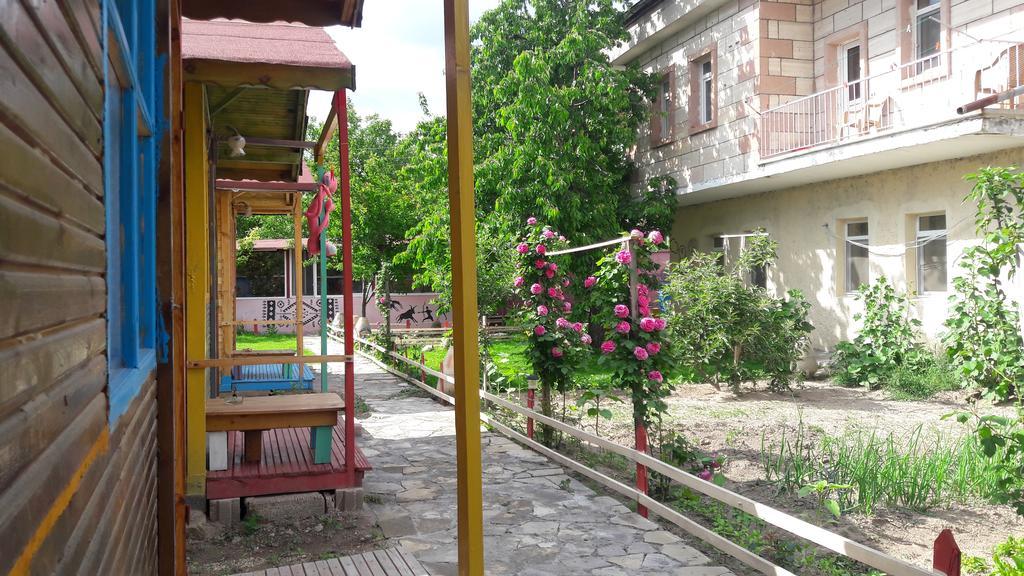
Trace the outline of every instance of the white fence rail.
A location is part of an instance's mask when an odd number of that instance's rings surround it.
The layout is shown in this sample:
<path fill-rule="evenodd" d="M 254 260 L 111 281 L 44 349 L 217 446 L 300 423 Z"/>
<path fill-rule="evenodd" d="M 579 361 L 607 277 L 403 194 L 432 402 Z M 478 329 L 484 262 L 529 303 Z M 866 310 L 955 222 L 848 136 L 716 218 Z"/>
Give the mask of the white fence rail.
<path fill-rule="evenodd" d="M 481 399 L 571 435 L 580 440 L 613 452 L 657 472 L 695 491 L 746 513 L 785 531 L 893 576 L 942 576 L 941 572 L 919 567 L 721 487 L 672 466 L 650 455 L 613 442 L 516 404 L 481 389 Z M 638 490 L 582 464 L 539 443 L 485 414 L 481 414 L 482 421 L 507 436 L 629 498 L 689 533 L 762 573 L 777 576 L 796 576 L 790 572 L 730 541 Z M 426 374 L 434 376 L 454 385 L 455 379 L 362 338 L 356 338 L 356 342 Z M 454 405 L 454 398 L 435 389 L 424 382 L 381 363 L 370 355 L 356 351 L 383 368 L 447 403 Z"/>
<path fill-rule="evenodd" d="M 978 99 L 1010 89 L 1021 84 L 1024 77 L 1024 45 L 1014 45 L 1003 42 L 979 42 L 946 51 L 779 105 L 761 113 L 759 138 L 761 158 L 768 158 L 821 146 L 853 140 L 860 137 L 931 125 L 957 117 L 956 108 Z M 1016 97 L 999 103 L 989 108 L 1024 109 L 1024 97 Z"/>

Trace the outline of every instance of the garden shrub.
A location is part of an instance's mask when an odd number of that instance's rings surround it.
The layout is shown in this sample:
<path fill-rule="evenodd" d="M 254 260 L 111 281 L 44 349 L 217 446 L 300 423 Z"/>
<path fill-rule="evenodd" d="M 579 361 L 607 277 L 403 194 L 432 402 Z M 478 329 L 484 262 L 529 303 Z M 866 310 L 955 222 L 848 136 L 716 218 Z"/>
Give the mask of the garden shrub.
<path fill-rule="evenodd" d="M 608 386 L 624 388 L 630 392 L 633 408 L 634 423 L 638 426 L 650 426 L 667 408 L 664 400 L 672 391 L 669 372 L 673 367 L 666 332 L 668 322 L 654 306 L 653 298 L 660 285 L 656 265 L 650 256 L 665 241 L 660 231 L 651 231 L 646 237 L 640 230 L 632 230 L 628 248 L 612 250 L 599 261 L 596 273 L 584 281 L 584 288 L 590 292 L 589 305 L 596 313 L 604 329 L 605 339 L 600 345 L 599 365 L 610 368 L 614 374 Z M 632 275 L 635 269 L 635 295 Z M 635 297 L 636 310 L 631 309 Z"/>
<path fill-rule="evenodd" d="M 904 365 L 897 368 L 891 375 L 887 382 L 886 388 L 889 392 L 891 398 L 899 400 L 915 400 L 929 398 L 940 392 L 960 389 L 961 381 L 954 368 L 945 357 L 936 355 L 924 355 L 919 366 L 912 366 Z"/>
<path fill-rule="evenodd" d="M 580 358 L 589 354 L 590 337 L 582 323 L 569 321 L 574 308 L 567 294 L 571 282 L 555 263 L 546 258 L 547 252 L 568 247 L 567 240 L 549 227 L 538 224 L 537 219 L 530 216 L 527 222 L 526 232 L 523 239 L 514 249 L 518 256 L 518 275 L 513 282 L 517 295 L 523 303 L 518 314 L 522 324 L 529 328 L 526 355 L 541 384 L 541 412 L 547 416 L 551 415 L 551 394 L 553 389 L 565 394 L 572 383 L 574 370 Z M 541 441 L 548 445 L 554 443 L 554 432 L 549 426 L 539 425 Z"/>
<path fill-rule="evenodd" d="M 1006 280 L 1012 280 L 1021 265 L 1020 247 L 1024 244 L 1024 173 L 1007 168 L 985 168 L 965 178 L 975 184 L 965 200 L 976 203 L 975 227 L 982 240 L 981 245 L 968 248 L 961 259 L 960 266 L 964 273 L 954 280 L 954 294 L 950 297 L 951 311 L 946 323 L 948 331 L 945 340 L 949 356 L 965 380 L 996 400 L 1004 400 L 1017 396 L 1017 386 L 1024 381 L 1024 341 L 1020 329 L 1020 311 L 1018 305 L 1008 298 L 1004 285 Z"/>
<path fill-rule="evenodd" d="M 669 301 L 670 332 L 681 377 L 690 382 L 708 382 L 717 387 L 725 381 L 737 392 L 741 383 L 765 379 L 773 391 L 787 390 L 797 375 L 796 365 L 806 349 L 807 336 L 813 327 L 807 320 L 809 305 L 798 290 L 789 291 L 786 298 L 775 298 L 759 287 L 746 285 L 742 277 L 751 270 L 769 264 L 775 257 L 775 243 L 766 236 L 753 236 L 733 269 L 727 272 L 714 254 L 696 253 L 671 266 L 663 289 Z"/>
<path fill-rule="evenodd" d="M 928 360 L 928 353 L 920 343 L 920 321 L 910 317 L 908 295 L 899 295 L 886 277 L 882 276 L 871 285 L 862 285 L 856 297 L 864 303 L 864 312 L 855 314 L 853 320 L 863 320 L 863 325 L 858 334 L 851 342 L 839 342 L 833 368 L 835 382 L 844 385 L 857 385 L 873 388 L 879 387 L 891 381 L 898 370 L 905 367 L 910 370 L 918 370 L 925 366 Z"/>

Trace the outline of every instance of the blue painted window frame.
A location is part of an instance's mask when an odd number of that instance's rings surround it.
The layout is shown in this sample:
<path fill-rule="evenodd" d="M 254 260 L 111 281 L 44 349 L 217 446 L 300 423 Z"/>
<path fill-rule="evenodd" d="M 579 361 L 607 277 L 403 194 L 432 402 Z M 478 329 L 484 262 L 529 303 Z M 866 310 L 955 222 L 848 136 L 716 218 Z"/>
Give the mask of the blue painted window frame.
<path fill-rule="evenodd" d="M 113 426 L 126 411 L 156 367 L 156 340 L 157 318 L 155 231 L 159 127 L 154 113 L 162 114 L 160 62 L 156 56 L 156 0 L 102 0 L 102 32 L 105 105 L 104 112 L 104 180 L 107 226 L 107 334 L 109 423 Z M 111 57 L 119 58 L 121 75 L 111 69 Z"/>

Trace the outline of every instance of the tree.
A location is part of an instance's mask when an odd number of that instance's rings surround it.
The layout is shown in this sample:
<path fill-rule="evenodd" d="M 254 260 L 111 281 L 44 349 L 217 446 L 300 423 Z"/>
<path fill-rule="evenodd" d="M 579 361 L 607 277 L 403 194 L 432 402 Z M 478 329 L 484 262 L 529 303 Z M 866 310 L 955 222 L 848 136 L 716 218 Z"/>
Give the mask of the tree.
<path fill-rule="evenodd" d="M 472 58 L 476 208 L 478 244 L 479 296 L 482 313 L 492 313 L 505 304 L 514 263 L 502 247 L 514 244 L 527 217 L 536 216 L 580 244 L 607 239 L 636 224 L 668 226 L 674 204 L 674 186 L 657 186 L 638 197 L 631 195 L 629 183 L 632 167 L 627 155 L 636 138 L 636 130 L 650 112 L 646 98 L 654 86 L 650 78 L 635 67 L 613 67 L 605 52 L 627 37 L 622 15 L 612 0 L 505 0 L 499 7 L 486 13 L 473 28 Z M 420 179 L 414 188 L 424 209 L 401 259 L 417 268 L 417 281 L 447 295 L 450 286 L 444 119 L 428 117 L 408 138 L 414 153 L 406 172 Z M 593 267 L 599 255 L 587 253 L 564 259 L 567 270 L 581 276 Z"/>
<path fill-rule="evenodd" d="M 374 115 L 362 118 L 351 105 L 348 110 L 350 184 L 352 213 L 353 263 L 353 277 L 364 281 L 362 313 L 365 317 L 367 303 L 372 295 L 369 287 L 383 264 L 392 262 L 395 256 L 405 249 L 407 232 L 415 225 L 418 219 L 416 207 L 407 182 L 396 177 L 409 161 L 401 145 L 402 138 L 393 128 L 390 121 Z M 331 138 L 325 151 L 325 166 L 337 169 L 339 158 L 338 140 Z M 327 230 L 330 238 L 340 238 L 342 233 L 340 213 L 333 216 Z M 307 137 L 315 141 L 322 129 L 322 123 L 312 122 L 308 129 Z M 340 270 L 343 264 L 340 260 L 331 260 L 328 266 Z M 397 277 L 410 274 L 409 268 L 394 270 Z"/>

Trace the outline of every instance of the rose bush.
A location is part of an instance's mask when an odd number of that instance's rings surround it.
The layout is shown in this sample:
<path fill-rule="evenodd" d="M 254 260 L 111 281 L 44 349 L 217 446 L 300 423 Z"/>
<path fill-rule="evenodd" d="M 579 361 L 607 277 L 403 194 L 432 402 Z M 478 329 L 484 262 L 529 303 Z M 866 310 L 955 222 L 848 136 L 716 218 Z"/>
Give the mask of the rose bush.
<path fill-rule="evenodd" d="M 524 236 L 514 249 L 518 260 L 518 274 L 513 284 L 517 295 L 523 302 L 519 314 L 521 325 L 529 328 L 526 354 L 541 384 L 541 412 L 551 416 L 551 390 L 563 393 L 572 385 L 573 372 L 580 358 L 589 354 L 590 337 L 586 332 L 584 324 L 570 319 L 573 308 L 568 291 L 572 286 L 570 278 L 566 277 L 557 265 L 544 257 L 549 252 L 568 247 L 566 238 L 550 228 L 540 224 L 532 216 L 528 220 Z M 541 442 L 552 444 L 552 430 L 545 426 L 539 426 Z"/>
<path fill-rule="evenodd" d="M 672 385 L 667 377 L 672 367 L 666 336 L 667 322 L 653 305 L 654 295 L 660 283 L 651 254 L 662 247 L 665 238 L 659 231 L 652 231 L 645 236 L 640 230 L 632 230 L 628 248 L 615 248 L 599 261 L 596 273 L 585 281 L 584 286 L 588 286 L 590 308 L 605 327 L 605 339 L 600 346 L 599 362 L 611 368 L 613 372 L 613 385 L 630 391 L 634 410 L 634 419 L 637 424 L 649 425 L 667 408 L 663 399 L 671 393 Z M 636 268 L 635 296 L 632 292 L 631 271 Z"/>

